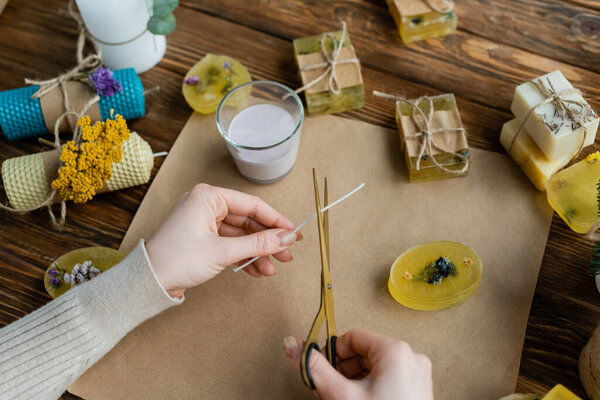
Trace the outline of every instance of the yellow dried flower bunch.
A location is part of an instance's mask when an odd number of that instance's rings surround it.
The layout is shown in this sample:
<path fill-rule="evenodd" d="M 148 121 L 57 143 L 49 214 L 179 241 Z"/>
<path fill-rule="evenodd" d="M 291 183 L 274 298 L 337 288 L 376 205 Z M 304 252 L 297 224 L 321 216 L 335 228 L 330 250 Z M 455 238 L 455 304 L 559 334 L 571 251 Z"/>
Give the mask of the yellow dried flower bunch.
<path fill-rule="evenodd" d="M 72 200 L 76 203 L 84 203 L 93 198 L 96 193 L 112 175 L 111 167 L 112 163 L 121 161 L 122 155 L 122 143 L 129 139 L 130 133 L 125 120 L 122 116 L 117 114 L 114 119 L 108 119 L 104 122 L 100 121 L 91 126 L 90 116 L 84 116 L 78 120 L 77 125 L 81 130 L 81 141 L 77 144 L 73 141 L 69 141 L 63 145 L 60 157 L 62 164 L 58 172 L 58 177 L 52 182 L 51 187 L 57 191 L 63 200 Z"/>

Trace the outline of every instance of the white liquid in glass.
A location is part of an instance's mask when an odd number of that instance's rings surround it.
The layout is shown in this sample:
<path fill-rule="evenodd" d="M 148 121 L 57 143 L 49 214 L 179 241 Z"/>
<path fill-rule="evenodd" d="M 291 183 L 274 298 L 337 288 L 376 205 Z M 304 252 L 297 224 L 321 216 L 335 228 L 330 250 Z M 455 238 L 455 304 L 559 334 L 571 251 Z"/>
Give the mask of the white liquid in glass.
<path fill-rule="evenodd" d="M 239 145 L 250 147 L 264 147 L 273 145 L 281 142 L 292 134 L 296 128 L 298 122 L 288 111 L 281 107 L 271 104 L 257 104 L 243 110 L 232 119 L 228 132 L 229 138 Z M 299 141 L 299 131 L 295 136 L 272 148 L 261 150 L 242 149 L 229 145 L 238 168 L 243 175 L 253 180 L 264 181 L 273 181 L 283 176 L 289 172 L 295 163 Z"/>

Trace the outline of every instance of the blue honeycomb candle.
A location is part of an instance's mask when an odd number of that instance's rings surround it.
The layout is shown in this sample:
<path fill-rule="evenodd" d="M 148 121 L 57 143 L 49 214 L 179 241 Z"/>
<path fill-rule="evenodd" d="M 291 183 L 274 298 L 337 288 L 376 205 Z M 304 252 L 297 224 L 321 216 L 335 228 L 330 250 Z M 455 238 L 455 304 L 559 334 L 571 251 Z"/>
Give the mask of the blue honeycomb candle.
<path fill-rule="evenodd" d="M 40 87 L 36 85 L 0 92 L 0 126 L 7 140 L 14 140 L 41 136 L 52 131 L 56 120 L 64 111 L 62 93 L 58 88 L 49 93 L 42 99 L 31 97 Z M 143 91 L 143 86 L 137 74 L 133 68 L 114 70 L 114 78 L 120 82 L 122 90 L 111 96 L 100 96 L 100 100 L 89 113 L 93 120 L 110 118 L 111 108 L 117 114 L 121 114 L 126 120 L 139 118 L 145 115 L 145 101 Z M 91 86 L 80 82 L 72 81 L 67 83 L 67 91 L 69 95 L 69 101 L 74 111 L 79 112 L 78 106 L 86 103 L 95 93 Z M 62 128 L 67 128 L 65 123 Z M 71 124 L 76 123 L 72 119 Z"/>

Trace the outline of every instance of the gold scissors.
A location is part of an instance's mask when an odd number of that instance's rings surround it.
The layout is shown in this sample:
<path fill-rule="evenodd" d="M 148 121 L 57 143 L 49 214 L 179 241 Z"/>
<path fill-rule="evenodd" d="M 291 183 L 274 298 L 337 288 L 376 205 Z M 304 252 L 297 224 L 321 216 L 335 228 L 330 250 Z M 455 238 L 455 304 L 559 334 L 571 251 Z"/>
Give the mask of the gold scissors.
<path fill-rule="evenodd" d="M 301 373 L 305 385 L 314 390 L 315 386 L 312 379 L 309 368 L 309 358 L 313 350 L 320 351 L 320 348 L 318 344 L 319 334 L 324 321 L 326 322 L 327 334 L 326 350 L 329 363 L 336 369 L 336 356 L 335 343 L 337 338 L 337 334 L 334 315 L 333 291 L 330 270 L 329 243 L 329 221 L 327 209 L 323 214 L 321 211 L 319 192 L 315 168 L 313 168 L 313 177 L 319 236 L 322 269 L 321 272 L 321 304 L 304 346 L 301 359 Z M 328 206 L 328 195 L 327 178 L 325 178 L 324 189 L 324 207 Z"/>

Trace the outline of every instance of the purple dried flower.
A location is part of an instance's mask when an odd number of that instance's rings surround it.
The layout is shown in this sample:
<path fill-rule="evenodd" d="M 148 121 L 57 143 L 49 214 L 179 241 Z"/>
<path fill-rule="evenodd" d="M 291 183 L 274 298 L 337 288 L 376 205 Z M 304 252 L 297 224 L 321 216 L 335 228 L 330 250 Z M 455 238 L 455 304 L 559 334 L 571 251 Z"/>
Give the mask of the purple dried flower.
<path fill-rule="evenodd" d="M 184 79 L 184 84 L 189 85 L 199 85 L 200 83 L 198 76 L 191 76 L 189 77 Z"/>
<path fill-rule="evenodd" d="M 113 71 L 106 67 L 100 66 L 90 75 L 89 79 L 97 93 L 102 96 L 111 97 L 117 93 L 122 91 L 122 87 L 120 82 L 113 78 Z"/>
<path fill-rule="evenodd" d="M 51 277 L 55 277 L 57 275 L 57 271 L 55 269 L 51 269 L 48 271 L 48 275 Z"/>
<path fill-rule="evenodd" d="M 58 286 L 60 284 L 60 280 L 58 278 L 54 277 L 52 279 L 51 277 L 49 281 L 50 285 L 54 286 Z"/>
<path fill-rule="evenodd" d="M 230 63 L 228 62 L 224 62 L 223 64 L 223 68 L 227 70 L 231 69 L 230 68 Z"/>

